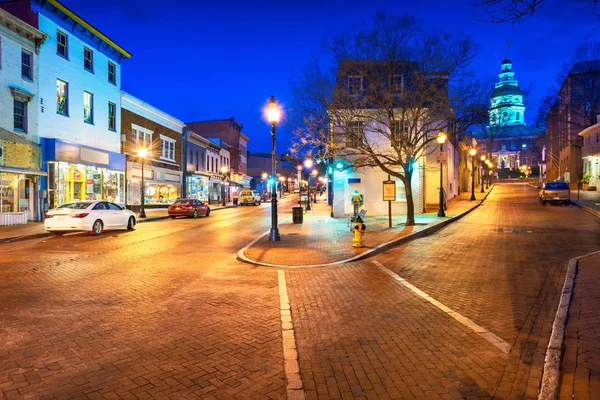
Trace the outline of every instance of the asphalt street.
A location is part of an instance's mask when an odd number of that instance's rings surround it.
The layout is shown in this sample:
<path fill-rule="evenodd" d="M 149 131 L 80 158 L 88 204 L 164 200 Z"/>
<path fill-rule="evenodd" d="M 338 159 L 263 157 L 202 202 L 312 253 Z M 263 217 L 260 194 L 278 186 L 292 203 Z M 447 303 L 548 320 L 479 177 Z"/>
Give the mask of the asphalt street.
<path fill-rule="evenodd" d="M 165 220 L 139 225 L 135 231 L 108 232 L 99 236 L 71 235 L 0 244 L 0 398 L 275 398 L 287 397 L 277 270 L 237 262 L 236 252 L 270 227 L 270 205 L 261 206 L 219 210 L 208 218 Z M 482 207 L 437 233 L 362 261 L 335 267 L 285 270 L 305 398 L 481 398 L 536 397 L 541 367 L 568 258 L 600 249 L 599 220 L 576 207 L 539 205 L 536 191 L 525 185 L 497 185 Z M 404 279 L 456 314 L 451 314 L 400 283 L 394 276 Z M 507 353 L 473 329 L 475 325 L 507 344 Z M 281 206 L 280 221 L 292 216 L 290 197 Z M 460 323 L 461 315 L 476 325 Z"/>

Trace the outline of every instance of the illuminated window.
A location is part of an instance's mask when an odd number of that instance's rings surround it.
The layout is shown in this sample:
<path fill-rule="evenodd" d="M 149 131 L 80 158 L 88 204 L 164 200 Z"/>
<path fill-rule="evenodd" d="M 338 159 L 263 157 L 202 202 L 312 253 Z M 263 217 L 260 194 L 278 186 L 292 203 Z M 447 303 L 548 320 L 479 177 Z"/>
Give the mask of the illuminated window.
<path fill-rule="evenodd" d="M 66 58 L 68 57 L 67 40 L 67 35 L 59 31 L 57 31 L 57 54 L 61 56 Z"/>
<path fill-rule="evenodd" d="M 108 104 L 108 129 L 112 131 L 116 131 L 116 107 L 114 103 L 110 102 Z"/>
<path fill-rule="evenodd" d="M 68 83 L 57 79 L 57 114 L 68 115 Z"/>
<path fill-rule="evenodd" d="M 93 123 L 93 94 L 88 92 L 84 91 L 84 122 L 89 123 Z"/>
<path fill-rule="evenodd" d="M 586 117 L 591 117 L 592 113 L 592 106 L 590 101 L 587 101 L 585 104 L 585 113 Z"/>
<path fill-rule="evenodd" d="M 116 66 L 114 63 L 110 62 L 108 62 L 108 81 L 111 83 L 116 84 Z"/>
<path fill-rule="evenodd" d="M 84 47 L 84 69 L 88 71 L 93 72 L 93 54 L 92 50 L 91 50 L 86 47 Z"/>

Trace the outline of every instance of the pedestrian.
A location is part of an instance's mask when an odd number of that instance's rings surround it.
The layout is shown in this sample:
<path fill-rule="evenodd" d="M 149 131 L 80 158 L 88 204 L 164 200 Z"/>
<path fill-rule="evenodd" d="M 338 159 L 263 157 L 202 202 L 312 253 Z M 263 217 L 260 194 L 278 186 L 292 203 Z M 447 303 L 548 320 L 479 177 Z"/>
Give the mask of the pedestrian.
<path fill-rule="evenodd" d="M 362 197 L 359 193 L 358 190 L 355 190 L 354 194 L 352 196 L 351 201 L 353 205 L 354 213 L 355 218 L 359 213 L 359 209 L 362 201 Z"/>

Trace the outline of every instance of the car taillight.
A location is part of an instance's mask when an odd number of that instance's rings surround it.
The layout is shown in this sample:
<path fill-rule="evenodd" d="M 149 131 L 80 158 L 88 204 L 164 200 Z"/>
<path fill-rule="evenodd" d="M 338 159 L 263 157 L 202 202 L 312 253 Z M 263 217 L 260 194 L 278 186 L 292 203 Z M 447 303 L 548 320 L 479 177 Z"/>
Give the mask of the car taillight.
<path fill-rule="evenodd" d="M 46 214 L 45 218 L 47 219 L 50 218 L 51 218 L 55 215 L 47 214 Z"/>
<path fill-rule="evenodd" d="M 71 217 L 74 218 L 83 218 L 90 214 L 88 213 L 78 213 L 76 214 L 72 214 Z"/>
<path fill-rule="evenodd" d="M 194 209 L 194 208 L 190 206 L 189 208 L 188 206 L 188 210 L 191 211 Z"/>
<path fill-rule="evenodd" d="M 568 190 L 568 194 L 570 195 L 570 187 Z"/>
<path fill-rule="evenodd" d="M 542 195 L 545 195 L 546 194 L 544 189 L 542 192 Z"/>

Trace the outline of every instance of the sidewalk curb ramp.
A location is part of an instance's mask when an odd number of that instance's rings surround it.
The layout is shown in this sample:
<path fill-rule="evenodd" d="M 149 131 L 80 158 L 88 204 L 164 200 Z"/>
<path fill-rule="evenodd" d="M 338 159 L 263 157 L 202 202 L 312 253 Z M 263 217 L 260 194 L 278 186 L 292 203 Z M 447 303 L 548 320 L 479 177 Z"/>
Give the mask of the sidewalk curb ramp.
<path fill-rule="evenodd" d="M 44 232 L 31 235 L 27 235 L 5 238 L 0 238 L 0 244 L 16 242 L 41 238 L 45 237 L 54 236 L 55 234 L 51 232 Z M 170 218 L 168 215 L 167 216 L 151 217 L 146 218 L 142 219 L 137 218 L 137 224 L 162 220 Z M 237 205 L 228 206 L 214 209 L 211 209 L 211 212 L 229 208 L 234 208 L 239 206 Z"/>
<path fill-rule="evenodd" d="M 565 336 L 566 326 L 576 278 L 578 270 L 578 263 L 580 259 L 595 255 L 600 254 L 600 250 L 570 259 L 569 261 L 561 296 L 552 328 L 551 336 L 547 347 L 543 370 L 541 385 L 537 400 L 555 400 L 559 398 L 560 381 L 562 361 L 565 348 Z"/>
<path fill-rule="evenodd" d="M 270 230 L 265 232 L 249 243 L 244 247 L 238 251 L 236 258 L 240 261 L 250 264 L 261 266 L 281 268 L 305 268 L 324 267 L 340 265 L 346 263 L 360 260 L 379 253 L 390 248 L 395 247 L 419 238 L 427 236 L 440 230 L 450 224 L 462 218 L 480 206 L 492 191 L 495 185 L 494 184 L 486 194 L 483 199 L 479 200 L 473 207 L 462 213 L 440 222 L 435 223 L 424 229 L 396 239 L 378 245 L 371 249 L 350 258 L 329 263 L 309 265 L 282 265 L 259 262 L 249 258 L 244 254 L 247 249 L 251 247 L 262 238 L 269 234 Z"/>

